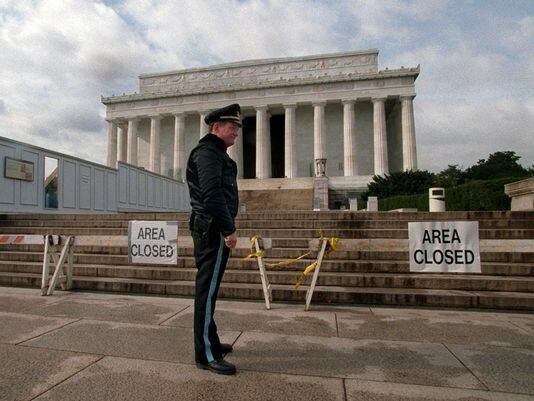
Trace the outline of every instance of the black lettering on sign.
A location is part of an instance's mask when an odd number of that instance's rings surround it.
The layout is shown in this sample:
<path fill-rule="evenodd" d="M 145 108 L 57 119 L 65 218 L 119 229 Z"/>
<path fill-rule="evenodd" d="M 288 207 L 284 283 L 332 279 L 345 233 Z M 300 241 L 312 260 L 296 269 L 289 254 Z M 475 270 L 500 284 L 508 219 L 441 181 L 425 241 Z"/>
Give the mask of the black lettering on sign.
<path fill-rule="evenodd" d="M 163 228 L 159 228 L 153 227 L 154 228 L 146 227 L 141 227 L 138 232 L 137 239 L 150 240 L 165 240 L 165 231 Z"/>
<path fill-rule="evenodd" d="M 461 242 L 459 234 L 457 230 L 455 229 L 454 228 L 452 239 L 452 243 L 456 243 L 455 242 L 460 244 Z"/>
<path fill-rule="evenodd" d="M 419 249 L 414 251 L 413 256 L 415 263 L 420 265 L 424 264 L 428 265 L 435 264 L 439 265 L 444 263 L 448 265 L 455 264 L 473 264 L 475 259 L 474 253 L 470 250 L 454 250 L 450 249 L 442 250 L 437 249 L 433 251 Z"/>
<path fill-rule="evenodd" d="M 434 243 L 440 244 L 442 243 L 447 244 L 462 243 L 458 231 L 454 229 L 451 235 L 450 229 L 445 229 L 441 230 L 437 229 L 434 229 L 430 232 L 429 230 L 425 230 L 423 235 L 423 239 L 422 243 L 425 244 L 425 243 L 436 244 Z"/>

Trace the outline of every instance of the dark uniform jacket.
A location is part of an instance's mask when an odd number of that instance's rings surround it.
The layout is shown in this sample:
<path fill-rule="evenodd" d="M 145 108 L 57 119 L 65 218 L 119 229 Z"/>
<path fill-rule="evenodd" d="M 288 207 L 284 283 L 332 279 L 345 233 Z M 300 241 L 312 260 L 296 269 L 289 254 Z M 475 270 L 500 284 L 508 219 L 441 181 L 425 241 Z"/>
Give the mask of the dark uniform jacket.
<path fill-rule="evenodd" d="M 236 163 L 226 154 L 226 147 L 222 139 L 213 134 L 207 134 L 191 152 L 187 166 L 186 176 L 190 194 L 191 204 L 193 212 L 191 218 L 190 226 L 192 229 L 195 219 L 199 219 L 210 225 L 214 223 L 220 233 L 224 236 L 230 235 L 236 231 L 234 220 L 238 210 L 237 168 Z"/>

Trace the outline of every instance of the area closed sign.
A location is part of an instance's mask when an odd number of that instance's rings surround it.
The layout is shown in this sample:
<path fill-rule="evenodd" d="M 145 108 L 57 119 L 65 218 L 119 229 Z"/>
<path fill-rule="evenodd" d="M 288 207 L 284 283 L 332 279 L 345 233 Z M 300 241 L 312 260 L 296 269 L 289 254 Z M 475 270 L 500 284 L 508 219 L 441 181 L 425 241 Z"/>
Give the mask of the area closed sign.
<path fill-rule="evenodd" d="M 412 222 L 408 223 L 409 235 L 410 267 L 411 272 L 445 272 L 468 273 L 481 273 L 479 246 L 478 222 L 438 221 L 431 222 Z"/>
<path fill-rule="evenodd" d="M 177 264 L 177 222 L 173 221 L 129 221 L 128 249 L 129 263 L 162 264 Z"/>

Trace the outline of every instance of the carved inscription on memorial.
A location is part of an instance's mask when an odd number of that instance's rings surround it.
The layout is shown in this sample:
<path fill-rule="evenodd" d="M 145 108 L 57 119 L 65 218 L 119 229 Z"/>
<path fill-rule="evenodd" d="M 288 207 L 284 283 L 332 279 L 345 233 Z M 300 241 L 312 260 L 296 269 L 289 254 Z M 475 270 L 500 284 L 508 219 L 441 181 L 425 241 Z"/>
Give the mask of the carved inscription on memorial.
<path fill-rule="evenodd" d="M 140 76 L 140 87 L 141 93 L 166 93 L 173 92 L 183 94 L 225 90 L 237 90 L 249 87 L 257 87 L 274 85 L 295 84 L 312 79 L 339 79 L 377 72 L 377 53 L 372 52 L 361 54 L 349 54 L 333 56 L 319 56 L 315 58 L 284 59 L 268 61 L 257 64 L 238 63 L 219 66 L 211 70 L 207 69 L 185 70 L 157 76 Z"/>

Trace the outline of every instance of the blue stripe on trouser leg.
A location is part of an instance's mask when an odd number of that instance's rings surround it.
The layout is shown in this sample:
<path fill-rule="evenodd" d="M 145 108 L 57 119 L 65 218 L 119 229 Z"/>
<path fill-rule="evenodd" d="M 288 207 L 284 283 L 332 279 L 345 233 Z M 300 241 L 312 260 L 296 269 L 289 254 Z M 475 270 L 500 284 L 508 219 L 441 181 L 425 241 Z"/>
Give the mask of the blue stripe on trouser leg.
<path fill-rule="evenodd" d="M 219 247 L 213 273 L 207 298 L 205 314 L 204 331 L 203 335 L 204 339 L 207 362 L 212 362 L 214 358 L 211 351 L 211 343 L 209 339 L 209 328 L 212 318 L 212 298 L 215 291 L 218 279 L 221 263 L 224 246 L 224 238 L 221 234 Z"/>

